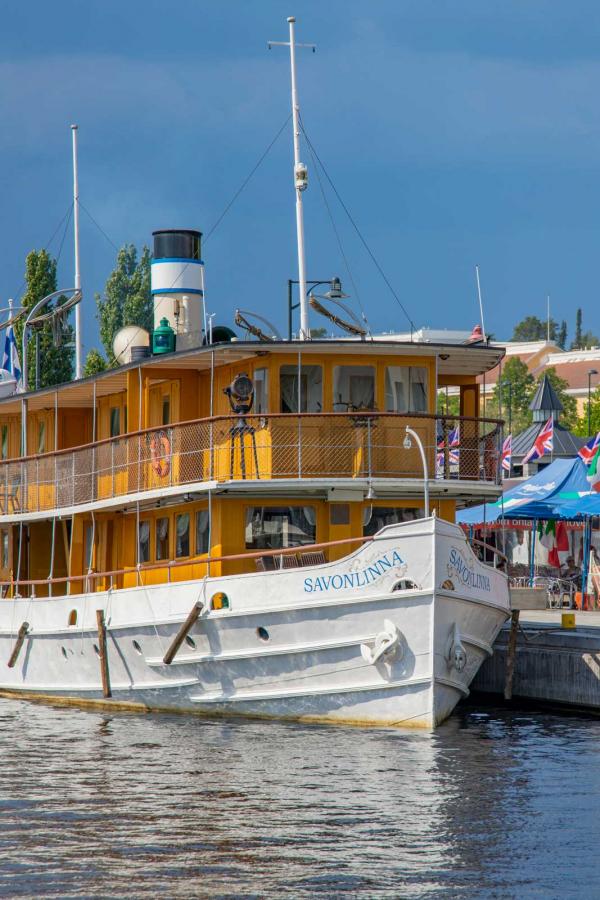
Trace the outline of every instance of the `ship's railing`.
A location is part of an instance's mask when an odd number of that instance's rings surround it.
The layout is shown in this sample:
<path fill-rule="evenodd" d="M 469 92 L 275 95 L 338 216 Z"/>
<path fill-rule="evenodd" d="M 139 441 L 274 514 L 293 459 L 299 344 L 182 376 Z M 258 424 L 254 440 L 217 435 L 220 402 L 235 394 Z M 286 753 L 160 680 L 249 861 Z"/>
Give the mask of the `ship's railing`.
<path fill-rule="evenodd" d="M 406 425 L 418 433 L 425 449 L 430 480 L 457 479 L 499 484 L 500 470 L 501 423 L 496 420 L 421 414 L 383 414 L 367 411 L 348 413 L 216 417 L 144 430 L 76 448 L 0 462 L 0 514 L 25 513 L 65 509 L 117 497 L 206 481 L 226 482 L 244 480 L 267 481 L 275 479 L 385 479 L 422 478 L 423 472 L 418 446 L 407 441 Z"/>

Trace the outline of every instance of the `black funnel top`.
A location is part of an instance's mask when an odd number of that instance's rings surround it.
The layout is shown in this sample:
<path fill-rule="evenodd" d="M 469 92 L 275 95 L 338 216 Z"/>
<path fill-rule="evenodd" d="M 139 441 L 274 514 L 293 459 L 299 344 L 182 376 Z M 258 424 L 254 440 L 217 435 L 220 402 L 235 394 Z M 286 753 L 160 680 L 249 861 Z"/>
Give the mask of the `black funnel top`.
<path fill-rule="evenodd" d="M 153 232 L 154 243 L 153 256 L 155 260 L 171 258 L 197 260 L 201 260 L 201 241 L 202 233 L 196 230 L 174 229 L 158 230 Z"/>

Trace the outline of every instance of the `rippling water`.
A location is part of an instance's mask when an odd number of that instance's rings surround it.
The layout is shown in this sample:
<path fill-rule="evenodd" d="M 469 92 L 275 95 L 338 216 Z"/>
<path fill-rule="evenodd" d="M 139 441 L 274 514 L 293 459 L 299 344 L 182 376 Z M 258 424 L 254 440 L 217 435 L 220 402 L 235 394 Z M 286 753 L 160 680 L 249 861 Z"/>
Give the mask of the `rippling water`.
<path fill-rule="evenodd" d="M 10 897 L 337 897 L 382 898 L 417 897 L 600 897 L 600 722 L 591 719 L 465 708 L 435 733 L 324 727 L 158 715 L 109 715 L 0 700 L 0 895 Z"/>

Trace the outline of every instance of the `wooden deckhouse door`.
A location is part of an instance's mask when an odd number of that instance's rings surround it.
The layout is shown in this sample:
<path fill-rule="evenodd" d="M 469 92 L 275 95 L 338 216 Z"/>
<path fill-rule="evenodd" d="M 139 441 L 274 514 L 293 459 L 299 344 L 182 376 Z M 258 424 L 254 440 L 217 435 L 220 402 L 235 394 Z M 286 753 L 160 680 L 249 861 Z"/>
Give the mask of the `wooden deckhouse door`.
<path fill-rule="evenodd" d="M 149 392 L 149 408 L 148 423 L 150 428 L 160 427 L 160 431 L 154 432 L 149 436 L 148 453 L 150 461 L 147 474 L 147 484 L 150 489 L 178 483 L 179 474 L 179 450 L 177 435 L 170 426 L 179 421 L 180 415 L 180 380 L 166 380 L 151 386 Z"/>

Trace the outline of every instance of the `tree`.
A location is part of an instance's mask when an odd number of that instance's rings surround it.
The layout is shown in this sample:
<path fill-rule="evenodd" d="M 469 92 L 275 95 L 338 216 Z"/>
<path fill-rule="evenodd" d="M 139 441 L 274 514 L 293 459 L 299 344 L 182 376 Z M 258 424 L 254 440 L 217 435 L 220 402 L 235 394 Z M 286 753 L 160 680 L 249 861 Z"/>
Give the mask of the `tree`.
<path fill-rule="evenodd" d="M 439 390 L 437 396 L 437 412 L 440 414 L 452 416 L 458 416 L 460 413 L 460 398 L 458 394 L 448 395 L 445 390 Z"/>
<path fill-rule="evenodd" d="M 73 330 L 71 326 L 67 326 L 62 329 L 62 342 L 58 346 L 54 337 L 51 324 L 47 322 L 34 333 L 30 331 L 27 350 L 28 366 L 28 380 L 30 387 L 36 385 L 36 338 L 39 343 L 40 370 L 38 379 L 40 388 L 71 381 L 74 373 L 74 361 Z M 25 272 L 26 290 L 20 302 L 26 311 L 30 311 L 37 302 L 57 290 L 57 273 L 56 260 L 44 250 L 33 250 L 27 255 Z M 24 317 L 15 324 L 15 335 L 19 352 L 21 353 Z"/>
<path fill-rule="evenodd" d="M 580 349 L 582 346 L 582 312 L 581 308 L 577 308 L 576 315 L 575 334 L 574 339 L 571 345 L 571 349 Z"/>
<path fill-rule="evenodd" d="M 578 419 L 576 428 L 574 429 L 578 435 L 587 437 L 596 434 L 600 429 L 600 385 L 590 395 L 591 416 L 590 417 L 590 433 L 588 436 L 588 403 L 584 403 L 583 415 Z"/>
<path fill-rule="evenodd" d="M 516 356 L 507 360 L 502 370 L 502 377 L 495 386 L 493 394 L 492 402 L 502 407 L 503 416 L 508 423 L 509 403 L 511 415 L 513 435 L 520 432 L 531 423 L 531 413 L 529 407 L 535 388 L 535 381 L 525 364 Z"/>
<path fill-rule="evenodd" d="M 548 323 L 535 316 L 528 316 L 515 326 L 511 340 L 516 341 L 535 341 L 546 340 L 548 335 Z M 549 329 L 550 340 L 556 340 L 557 334 L 557 323 L 550 318 Z"/>
<path fill-rule="evenodd" d="M 151 254 L 147 247 L 143 248 L 141 256 L 138 262 L 136 247 L 132 244 L 126 244 L 118 252 L 116 266 L 106 282 L 105 296 L 96 295 L 101 340 L 109 360 L 113 361 L 113 341 L 116 334 L 122 327 L 133 324 L 138 325 L 150 331 L 153 325 L 153 304 L 150 286 L 150 270 Z"/>
<path fill-rule="evenodd" d="M 600 345 L 600 342 L 597 336 L 590 331 L 585 331 L 587 332 L 583 332 L 580 339 L 581 341 L 580 347 L 585 348 L 596 347 Z"/>
<path fill-rule="evenodd" d="M 107 362 L 100 352 L 97 348 L 92 348 L 87 355 L 83 371 L 83 376 L 86 377 L 97 374 L 106 370 L 107 368 Z"/>
<path fill-rule="evenodd" d="M 575 398 L 565 392 L 569 387 L 569 383 L 558 375 L 554 367 L 548 367 L 537 379 L 536 386 L 540 384 L 545 374 L 547 376 L 563 406 L 563 411 L 560 415 L 560 424 L 572 431 L 577 426 L 577 404 Z"/>
<path fill-rule="evenodd" d="M 319 327 L 317 328 L 310 328 L 310 334 L 311 338 L 317 339 L 321 339 L 326 338 L 328 333 L 326 327 Z"/>
<path fill-rule="evenodd" d="M 567 324 L 565 320 L 562 320 L 560 328 L 558 333 L 557 344 L 560 348 L 564 350 L 566 349 L 567 335 Z"/>

